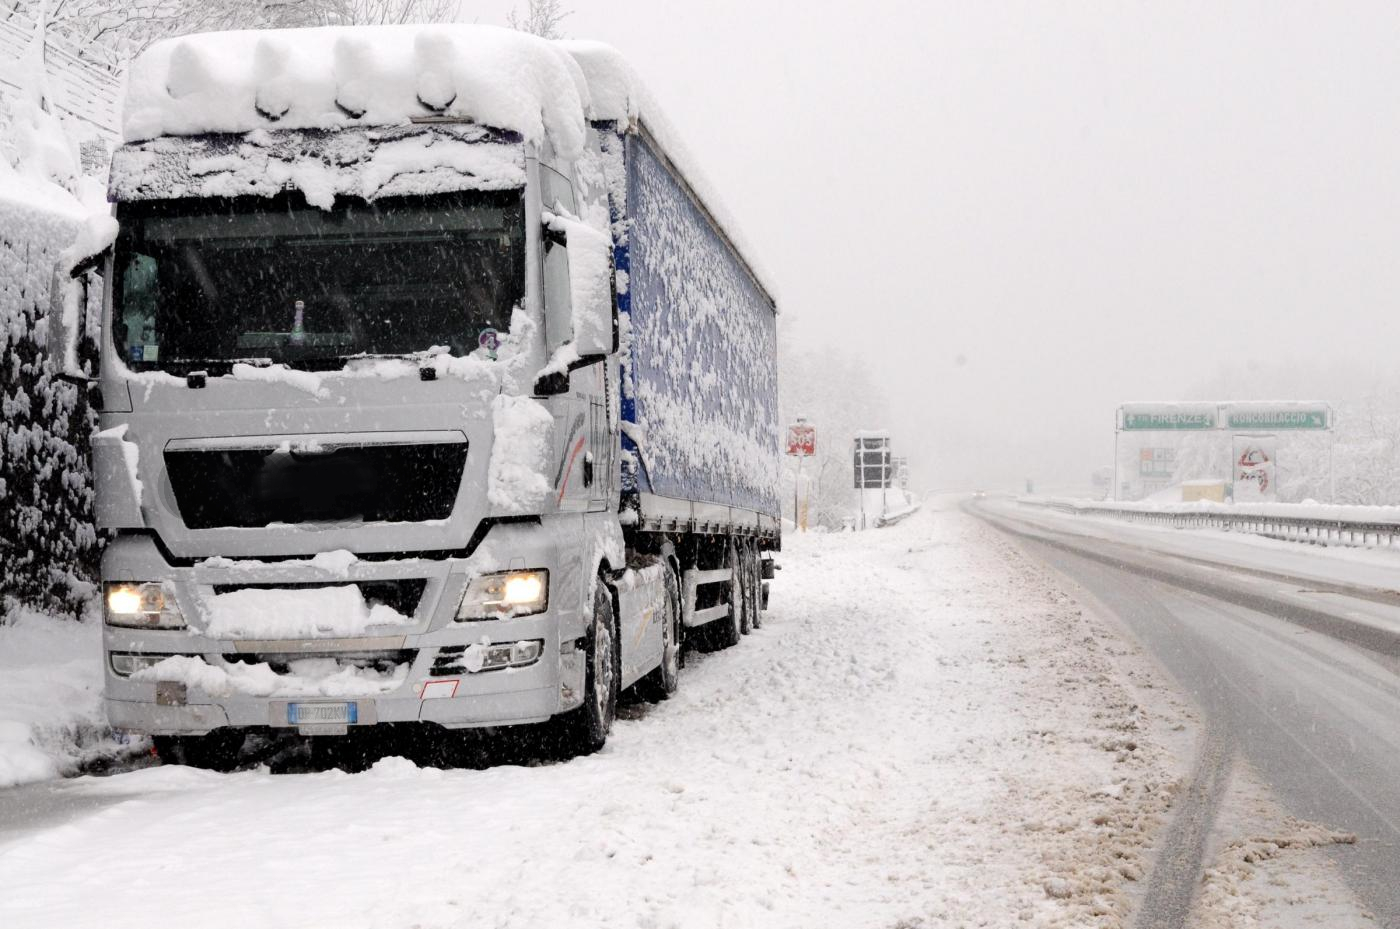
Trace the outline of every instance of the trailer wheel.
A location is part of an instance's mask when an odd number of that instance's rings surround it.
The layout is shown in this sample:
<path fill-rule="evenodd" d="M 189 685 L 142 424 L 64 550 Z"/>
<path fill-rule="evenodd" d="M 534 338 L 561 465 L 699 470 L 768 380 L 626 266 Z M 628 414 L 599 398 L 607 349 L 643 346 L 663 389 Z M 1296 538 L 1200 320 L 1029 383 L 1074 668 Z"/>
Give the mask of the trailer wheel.
<path fill-rule="evenodd" d="M 741 640 L 743 634 L 748 631 L 748 621 L 745 614 L 742 592 L 742 572 L 739 567 L 739 548 L 731 538 L 728 544 L 727 565 L 733 573 L 729 588 L 729 611 L 726 617 L 715 620 L 708 624 L 712 632 L 712 641 L 717 649 L 726 649 L 737 645 Z"/>
<path fill-rule="evenodd" d="M 744 564 L 744 571 L 746 602 L 751 628 L 755 630 L 761 628 L 763 607 L 760 557 L 756 543 L 747 546 Z"/>
<path fill-rule="evenodd" d="M 731 542 L 735 582 L 733 589 L 733 598 L 740 615 L 739 625 L 741 634 L 749 635 L 755 627 L 749 580 L 749 547 L 745 541 Z"/>
<path fill-rule="evenodd" d="M 616 714 L 621 678 L 615 615 L 611 597 L 601 576 L 596 583 L 592 624 L 587 635 L 585 697 L 583 705 L 561 717 L 563 745 L 568 754 L 575 756 L 590 754 L 599 750 L 605 743 Z"/>
<path fill-rule="evenodd" d="M 181 765 L 223 772 L 232 771 L 237 767 L 246 734 L 242 730 L 230 728 L 219 728 L 204 736 L 152 736 L 155 754 L 164 764 Z"/>
<path fill-rule="evenodd" d="M 668 699 L 679 688 L 680 672 L 683 665 L 682 644 L 683 631 L 679 598 L 679 586 L 674 568 L 668 562 L 665 566 L 665 579 L 667 614 L 662 620 L 662 657 L 660 665 L 651 671 L 638 687 L 645 699 L 656 701 Z"/>

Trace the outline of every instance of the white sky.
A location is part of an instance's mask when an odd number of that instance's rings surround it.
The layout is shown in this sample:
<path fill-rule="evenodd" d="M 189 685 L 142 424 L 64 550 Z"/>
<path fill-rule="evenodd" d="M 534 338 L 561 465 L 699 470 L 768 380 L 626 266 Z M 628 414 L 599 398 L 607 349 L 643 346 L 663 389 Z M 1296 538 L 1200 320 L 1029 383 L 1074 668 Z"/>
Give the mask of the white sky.
<path fill-rule="evenodd" d="M 890 419 L 898 449 L 914 451 L 921 484 L 1002 486 L 1033 475 L 1042 485 L 1085 481 L 1091 468 L 1111 461 L 1113 409 L 1124 399 L 1174 399 L 1228 365 L 1315 359 L 1387 364 L 1400 346 L 1400 263 L 1395 257 L 1400 217 L 1400 3 L 1217 2 L 789 2 L 574 0 L 568 35 L 611 42 L 628 55 L 665 107 L 779 284 L 784 339 L 865 358 L 896 404 Z M 464 1 L 461 18 L 500 23 L 511 3 Z"/>

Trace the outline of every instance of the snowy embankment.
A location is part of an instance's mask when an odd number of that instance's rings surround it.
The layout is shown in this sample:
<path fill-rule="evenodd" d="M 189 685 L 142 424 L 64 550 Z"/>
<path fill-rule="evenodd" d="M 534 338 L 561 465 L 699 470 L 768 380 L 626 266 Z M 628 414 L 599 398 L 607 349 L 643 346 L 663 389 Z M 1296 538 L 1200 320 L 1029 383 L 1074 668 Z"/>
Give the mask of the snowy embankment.
<path fill-rule="evenodd" d="M 101 700 L 102 683 L 101 632 L 96 623 L 54 618 L 26 610 L 18 610 L 11 624 L 0 624 L 0 788 L 73 774 L 84 764 L 125 750 L 111 738 Z"/>
<path fill-rule="evenodd" d="M 1008 500 L 989 500 L 978 505 L 983 509 L 1006 514 L 1046 527 L 1149 548 L 1160 553 L 1290 577 L 1305 582 L 1394 590 L 1400 565 L 1400 549 L 1384 544 L 1367 547 L 1337 544 L 1338 540 L 1313 537 L 1276 538 L 1237 529 L 1230 531 L 1207 527 L 1179 528 L 1168 521 L 1159 523 L 1125 518 L 1117 513 L 1029 504 L 1023 497 L 1019 503 Z M 1367 537 L 1358 528 L 1356 541 L 1363 543 L 1375 538 Z M 1384 508 L 1338 507 L 1334 509 L 1392 509 Z M 1326 544 L 1301 544 L 1312 540 Z M 1300 510 L 1312 507 L 1296 505 Z"/>
<path fill-rule="evenodd" d="M 388 758 L 365 773 L 269 774 L 265 769 L 224 775 L 167 766 L 63 784 L 102 812 L 72 815 L 39 836 L 14 832 L 0 848 L 0 926 L 29 927 L 447 926 L 662 927 L 1125 926 L 1156 828 L 1178 777 L 1163 734 L 1176 719 L 1171 700 L 1144 700 L 1154 672 L 992 530 L 958 511 L 937 509 L 880 532 L 790 537 L 765 626 L 729 652 L 694 656 L 674 700 L 626 714 L 603 753 L 566 764 L 442 771 Z"/>

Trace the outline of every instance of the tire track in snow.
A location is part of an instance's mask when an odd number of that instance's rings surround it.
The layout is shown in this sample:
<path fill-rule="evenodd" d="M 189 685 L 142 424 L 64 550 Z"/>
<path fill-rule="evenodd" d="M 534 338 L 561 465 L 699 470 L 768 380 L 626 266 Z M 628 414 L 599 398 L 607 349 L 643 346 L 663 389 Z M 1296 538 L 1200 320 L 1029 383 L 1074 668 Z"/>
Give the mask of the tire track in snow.
<path fill-rule="evenodd" d="M 1156 854 L 1146 893 L 1135 921 L 1135 929 L 1185 929 L 1205 863 L 1206 843 L 1230 781 L 1234 758 L 1231 739 L 1217 726 L 1208 726 L 1190 779 L 1177 802 L 1178 808 L 1164 834 Z"/>
<path fill-rule="evenodd" d="M 1228 788 L 1235 758 L 1234 739 L 1228 727 L 1212 719 L 1206 725 L 1193 770 L 1179 797 L 1174 802 L 1175 812 L 1156 849 L 1146 891 L 1134 923 L 1135 929 L 1185 929 L 1204 870 L 1207 840 Z M 1049 549 L 1038 553 L 1042 561 L 1063 572 L 1059 557 L 1068 554 L 1121 570 L 1135 570 L 1131 566 L 1063 542 L 1053 541 L 1019 529 L 972 506 L 964 505 L 963 510 L 1033 548 Z M 1151 598 L 1143 597 L 1136 603 L 1139 609 L 1156 615 L 1152 619 L 1165 629 L 1175 623 L 1172 614 Z M 1099 605 L 1104 616 L 1117 614 L 1111 605 Z"/>

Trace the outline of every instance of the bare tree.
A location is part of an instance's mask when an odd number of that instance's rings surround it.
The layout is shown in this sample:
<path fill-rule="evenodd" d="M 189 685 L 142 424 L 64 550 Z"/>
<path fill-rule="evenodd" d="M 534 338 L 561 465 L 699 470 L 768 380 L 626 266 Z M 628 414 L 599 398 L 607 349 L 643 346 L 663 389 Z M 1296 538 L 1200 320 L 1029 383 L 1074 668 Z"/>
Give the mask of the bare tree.
<path fill-rule="evenodd" d="M 46 0 L 0 0 L 0 20 L 17 14 L 30 20 L 44 19 L 48 30 L 70 41 L 86 58 L 113 68 L 159 39 L 196 32 L 232 29 L 283 28 L 322 25 L 389 24 L 451 21 L 457 14 L 461 0 Z"/>
<path fill-rule="evenodd" d="M 507 16 L 507 23 L 511 28 L 551 40 L 565 38 L 561 28 L 563 20 L 573 14 L 573 10 L 563 10 L 561 0 L 527 0 L 527 9 L 523 18 L 514 8 Z"/>
<path fill-rule="evenodd" d="M 443 22 L 455 20 L 460 7 L 460 0 L 317 0 L 309 5 L 318 7 L 317 18 L 323 25 L 378 25 Z"/>

